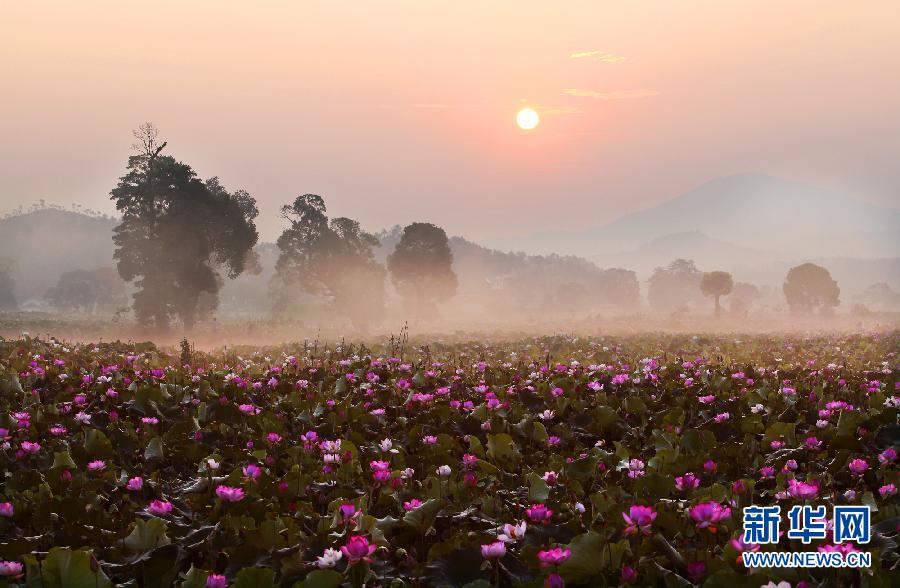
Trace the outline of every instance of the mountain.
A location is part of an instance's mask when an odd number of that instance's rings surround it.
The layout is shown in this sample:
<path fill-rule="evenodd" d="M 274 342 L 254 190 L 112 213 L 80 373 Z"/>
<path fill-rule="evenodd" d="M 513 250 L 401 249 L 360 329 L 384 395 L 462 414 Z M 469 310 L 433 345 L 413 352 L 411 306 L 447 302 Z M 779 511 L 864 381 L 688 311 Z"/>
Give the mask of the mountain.
<path fill-rule="evenodd" d="M 42 300 L 48 289 L 56 285 L 60 275 L 68 271 L 82 269 L 94 269 L 114 266 L 113 255 L 112 230 L 119 222 L 113 218 L 53 208 L 44 208 L 21 214 L 0 218 L 0 258 L 12 259 L 16 298 L 21 304 L 30 300 Z"/>
<path fill-rule="evenodd" d="M 780 259 L 815 257 L 891 257 L 900 255 L 900 210 L 876 206 L 839 193 L 802 183 L 761 174 L 740 174 L 710 181 L 682 195 L 654 207 L 626 215 L 606 225 L 582 231 L 548 231 L 520 238 L 507 246 L 529 252 L 549 252 L 608 257 L 646 247 L 660 237 L 699 231 L 711 239 L 773 255 Z M 670 257 L 655 263 L 659 264 L 671 261 Z"/>
<path fill-rule="evenodd" d="M 720 268 L 733 266 L 735 260 L 750 261 L 756 262 L 771 258 L 771 253 L 736 245 L 719 239 L 714 239 L 699 231 L 690 231 L 664 235 L 631 250 L 602 255 L 590 256 L 590 260 L 601 266 L 627 267 L 642 275 L 648 275 L 656 267 L 678 258 L 694 260 L 699 268 Z"/>

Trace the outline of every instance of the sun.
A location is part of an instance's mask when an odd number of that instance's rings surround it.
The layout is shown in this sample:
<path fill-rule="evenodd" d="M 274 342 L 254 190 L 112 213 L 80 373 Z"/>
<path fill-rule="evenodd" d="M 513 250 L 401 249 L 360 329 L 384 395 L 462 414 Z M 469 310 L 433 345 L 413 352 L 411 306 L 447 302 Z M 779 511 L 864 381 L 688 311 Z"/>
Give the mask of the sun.
<path fill-rule="evenodd" d="M 532 130 L 539 124 L 540 118 L 537 112 L 531 108 L 524 108 L 518 111 L 516 118 L 517 125 L 524 130 Z"/>

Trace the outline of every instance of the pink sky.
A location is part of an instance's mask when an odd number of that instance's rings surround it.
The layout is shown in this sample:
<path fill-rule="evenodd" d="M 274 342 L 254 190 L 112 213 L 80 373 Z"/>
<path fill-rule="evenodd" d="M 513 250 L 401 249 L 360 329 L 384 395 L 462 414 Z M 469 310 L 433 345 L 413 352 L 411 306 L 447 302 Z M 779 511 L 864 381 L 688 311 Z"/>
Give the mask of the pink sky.
<path fill-rule="evenodd" d="M 169 153 L 193 165 L 201 176 L 218 175 L 228 188 L 246 188 L 259 202 L 262 237 L 272 240 L 278 232 L 277 207 L 303 192 L 323 194 L 332 214 L 358 217 L 369 230 L 424 219 L 476 240 L 553 228 L 584 228 L 665 200 L 712 178 L 745 171 L 765 172 L 842 188 L 875 203 L 897 206 L 900 169 L 900 3 L 893 1 L 602 2 L 538 1 L 280 2 L 164 1 L 118 2 L 9 2 L 0 11 L 0 77 L 4 93 L 0 121 L 0 212 L 41 199 L 113 212 L 107 194 L 124 170 L 134 126 L 153 120 L 169 143 Z M 515 111 L 527 104 L 542 113 L 541 125 L 529 133 L 515 127 Z"/>

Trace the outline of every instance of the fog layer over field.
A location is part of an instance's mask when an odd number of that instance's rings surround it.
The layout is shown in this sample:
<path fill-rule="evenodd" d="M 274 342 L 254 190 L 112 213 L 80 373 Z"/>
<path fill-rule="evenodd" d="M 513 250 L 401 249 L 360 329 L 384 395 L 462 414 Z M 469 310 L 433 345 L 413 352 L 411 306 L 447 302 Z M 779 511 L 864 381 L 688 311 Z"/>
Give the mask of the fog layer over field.
<path fill-rule="evenodd" d="M 5 333 L 66 319 L 89 332 L 128 337 L 142 331 L 166 339 L 183 332 L 214 339 L 257 327 L 268 341 L 316 337 L 395 332 L 405 324 L 416 333 L 509 332 L 676 330 L 746 331 L 800 329 L 886 328 L 896 325 L 900 301 L 900 211 L 863 204 L 848 196 L 757 174 L 718 179 L 652 209 L 638 212 L 588 232 L 537 234 L 522 244 L 537 254 L 492 249 L 445 232 L 438 217 L 370 232 L 364 219 L 334 215 L 322 194 L 287 195 L 278 217 L 283 230 L 274 243 L 261 241 L 256 227 L 260 214 L 252 194 L 224 186 L 216 176 L 203 180 L 191 166 L 173 156 L 149 122 L 134 132 L 138 142 L 123 175 L 110 194 L 117 216 L 42 205 L 10 214 L 0 222 L 0 308 L 7 313 L 0 322 Z M 545 251 L 553 246 L 567 255 Z"/>

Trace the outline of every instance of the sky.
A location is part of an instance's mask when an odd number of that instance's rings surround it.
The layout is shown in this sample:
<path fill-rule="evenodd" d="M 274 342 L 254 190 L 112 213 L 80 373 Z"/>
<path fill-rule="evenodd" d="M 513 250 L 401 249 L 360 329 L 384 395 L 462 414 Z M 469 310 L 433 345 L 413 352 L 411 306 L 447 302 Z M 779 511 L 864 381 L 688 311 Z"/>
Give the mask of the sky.
<path fill-rule="evenodd" d="M 170 154 L 191 165 L 202 177 L 218 176 L 228 189 L 246 188 L 258 201 L 261 238 L 272 241 L 280 231 L 277 209 L 303 192 L 322 194 L 332 215 L 356 217 L 369 231 L 416 221 L 435 222 L 454 234 L 485 242 L 499 236 L 602 225 L 628 212 L 653 206 L 716 177 L 754 170 L 837 188 L 880 205 L 900 207 L 900 2 L 882 1 L 527 1 L 205 1 L 3 2 L 0 7 L 0 213 L 41 200 L 114 213 L 108 194 L 124 171 L 135 127 L 145 121 L 155 122 Z M 515 125 L 517 110 L 531 106 L 542 116 L 538 128 L 526 132 Z"/>

